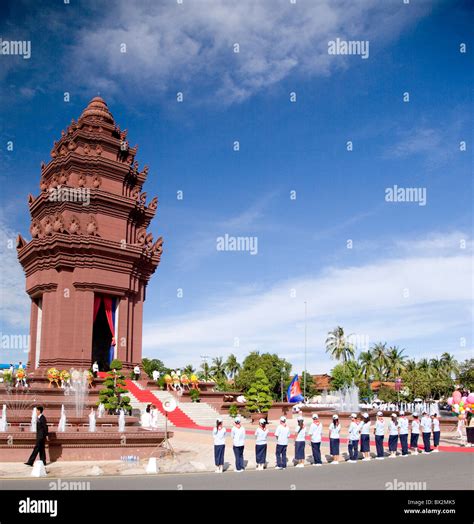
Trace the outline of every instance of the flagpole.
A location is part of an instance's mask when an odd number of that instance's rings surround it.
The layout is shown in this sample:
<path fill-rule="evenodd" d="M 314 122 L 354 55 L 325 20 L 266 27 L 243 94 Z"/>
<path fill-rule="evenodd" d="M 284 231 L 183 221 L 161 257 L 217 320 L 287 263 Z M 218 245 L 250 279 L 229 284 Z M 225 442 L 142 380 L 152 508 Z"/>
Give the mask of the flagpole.
<path fill-rule="evenodd" d="M 303 394 L 304 400 L 306 397 L 306 385 L 307 363 L 307 303 L 306 301 L 304 302 L 305 308 L 305 320 L 304 341 L 304 381 Z"/>

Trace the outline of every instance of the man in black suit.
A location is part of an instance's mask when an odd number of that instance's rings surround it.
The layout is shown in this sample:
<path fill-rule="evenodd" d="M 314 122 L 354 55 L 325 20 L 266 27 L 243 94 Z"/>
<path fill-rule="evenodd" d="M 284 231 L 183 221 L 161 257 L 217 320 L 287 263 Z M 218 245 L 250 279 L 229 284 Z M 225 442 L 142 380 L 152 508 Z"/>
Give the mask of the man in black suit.
<path fill-rule="evenodd" d="M 42 461 L 45 466 L 46 464 L 46 454 L 45 447 L 46 439 L 48 435 L 48 430 L 47 421 L 43 413 L 43 406 L 37 406 L 36 409 L 37 416 L 36 431 L 36 444 L 32 453 L 25 465 L 32 466 L 39 452 L 41 462 Z"/>

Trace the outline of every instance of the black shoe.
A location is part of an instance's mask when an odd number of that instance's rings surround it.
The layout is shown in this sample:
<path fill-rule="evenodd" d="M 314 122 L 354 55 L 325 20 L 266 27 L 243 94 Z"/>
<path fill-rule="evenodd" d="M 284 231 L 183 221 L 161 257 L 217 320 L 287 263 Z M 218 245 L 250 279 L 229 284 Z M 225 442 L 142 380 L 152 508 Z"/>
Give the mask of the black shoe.
<path fill-rule="evenodd" d="M 32 467 L 33 465 L 34 464 L 27 463 L 23 463 L 26 465 Z"/>

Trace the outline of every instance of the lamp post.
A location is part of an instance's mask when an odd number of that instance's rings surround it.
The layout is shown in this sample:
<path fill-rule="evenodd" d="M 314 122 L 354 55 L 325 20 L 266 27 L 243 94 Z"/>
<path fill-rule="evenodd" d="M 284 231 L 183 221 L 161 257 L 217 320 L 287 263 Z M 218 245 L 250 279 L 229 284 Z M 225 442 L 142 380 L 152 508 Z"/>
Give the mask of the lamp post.
<path fill-rule="evenodd" d="M 281 380 L 280 384 L 281 390 L 281 402 L 283 402 L 283 374 L 284 370 L 285 369 L 281 368 Z"/>
<path fill-rule="evenodd" d="M 303 393 L 304 401 L 306 398 L 306 386 L 307 364 L 307 303 L 305 300 L 304 304 L 305 306 L 305 318 L 304 339 L 304 376 Z"/>

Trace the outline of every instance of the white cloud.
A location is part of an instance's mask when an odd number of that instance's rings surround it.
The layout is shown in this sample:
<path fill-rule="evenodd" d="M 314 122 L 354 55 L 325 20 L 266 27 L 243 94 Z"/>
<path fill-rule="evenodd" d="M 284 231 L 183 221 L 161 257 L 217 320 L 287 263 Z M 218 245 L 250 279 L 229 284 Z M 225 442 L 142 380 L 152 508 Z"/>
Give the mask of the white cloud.
<path fill-rule="evenodd" d="M 418 242 L 412 242 L 413 253 L 400 258 L 381 259 L 358 267 L 328 268 L 314 276 L 303 277 L 278 283 L 267 291 L 243 296 L 237 292 L 233 295 L 184 316 L 163 318 L 157 323 L 144 325 L 144 353 L 159 355 L 172 365 L 182 364 L 186 361 L 199 362 L 197 355 L 204 353 L 215 356 L 234 352 L 242 357 L 249 351 L 255 349 L 276 352 L 300 366 L 303 360 L 303 301 L 308 300 L 308 331 L 309 365 L 312 371 L 327 371 L 332 364 L 324 351 L 324 343 L 328 330 L 338 324 L 345 326 L 348 334 L 352 332 L 368 337 L 371 343 L 381 340 L 396 343 L 409 340 L 416 343 L 406 351 L 412 355 L 423 350 L 419 347 L 452 335 L 452 343 L 445 349 L 455 353 L 461 336 L 469 337 L 471 286 L 471 254 L 469 250 L 461 250 L 449 256 L 442 252 L 419 255 Z M 240 348 L 233 347 L 234 337 L 240 338 Z M 296 298 L 290 298 L 290 289 L 296 289 Z M 404 290 L 408 290 L 409 296 L 404 298 Z"/>
<path fill-rule="evenodd" d="M 85 86 L 119 92 L 131 87 L 135 93 L 146 87 L 147 92 L 162 92 L 170 88 L 191 90 L 195 85 L 205 89 L 214 101 L 239 102 L 291 75 L 326 76 L 338 67 L 346 67 L 352 58 L 328 56 L 327 47 L 328 41 L 338 37 L 372 40 L 371 49 L 380 50 L 388 40 L 395 37 L 411 23 L 427 13 L 430 9 L 427 3 L 405 6 L 400 2 L 382 3 L 377 0 L 360 0 L 356 2 L 345 0 L 299 0 L 295 5 L 286 0 L 242 0 L 238 2 L 219 0 L 172 2 L 147 2 L 133 3 L 124 0 L 114 3 L 114 9 L 100 10 L 75 34 L 71 53 L 67 57 L 67 64 L 72 64 L 76 81 Z M 127 53 L 120 53 L 120 44 L 127 44 Z M 240 53 L 233 53 L 234 43 L 239 43 Z"/>
<path fill-rule="evenodd" d="M 25 290 L 25 276 L 21 267 L 17 259 L 16 240 L 16 235 L 0 218 L 0 276 L 0 317 L 3 332 L 14 329 L 23 329 L 29 326 L 29 299 Z"/>

